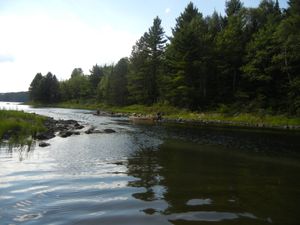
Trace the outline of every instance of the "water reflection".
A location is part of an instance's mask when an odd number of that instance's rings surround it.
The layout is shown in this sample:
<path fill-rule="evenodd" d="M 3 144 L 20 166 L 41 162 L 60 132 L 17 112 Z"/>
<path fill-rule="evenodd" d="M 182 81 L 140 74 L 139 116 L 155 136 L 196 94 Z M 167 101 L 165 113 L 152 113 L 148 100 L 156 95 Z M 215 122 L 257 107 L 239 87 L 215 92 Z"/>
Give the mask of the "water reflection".
<path fill-rule="evenodd" d="M 135 152 L 132 156 L 128 161 L 128 174 L 139 179 L 131 182 L 129 182 L 129 186 L 136 187 L 142 187 L 146 190 L 144 192 L 132 194 L 136 198 L 145 201 L 152 201 L 156 200 L 160 198 L 162 193 L 158 194 L 155 190 L 160 189 L 164 189 L 160 185 L 161 180 L 160 173 L 161 168 L 159 165 L 157 154 L 159 152 L 153 148 L 147 148 L 145 149 L 141 149 Z M 163 192 L 163 190 L 160 191 Z"/>
<path fill-rule="evenodd" d="M 217 221 L 221 224 L 226 224 L 230 221 L 241 224 L 267 224 L 271 223 L 278 224 L 296 224 L 300 219 L 298 212 L 300 199 L 300 166 L 291 159 L 263 157 L 255 155 L 243 154 L 234 150 L 213 145 L 197 145 L 179 141 L 169 140 L 157 149 L 153 148 L 144 149 L 136 152 L 128 159 L 128 175 L 139 179 L 128 183 L 129 186 L 144 188 L 141 192 L 132 194 L 133 198 L 149 202 L 154 202 L 160 200 L 166 202 L 167 208 L 158 207 L 146 208 L 144 212 L 150 215 L 161 215 L 174 224 L 193 224 L 198 221 L 207 222 Z"/>
<path fill-rule="evenodd" d="M 50 146 L 46 148 L 36 147 L 34 151 L 22 151 L 22 158 L 28 159 L 20 161 L 18 149 L 11 151 L 4 148 L 0 149 L 0 224 L 83 224 L 87 225 L 94 224 L 152 224 L 222 224 L 298 224 L 300 220 L 298 213 L 300 206 L 300 159 L 298 151 L 300 145 L 298 136 L 292 133 L 283 134 L 279 132 L 261 133 L 249 131 L 206 128 L 191 128 L 171 126 L 137 126 L 130 124 L 123 118 L 114 119 L 106 117 L 96 117 L 86 111 L 65 109 L 35 109 L 29 108 L 30 111 L 60 119 L 72 119 L 80 121 L 86 125 L 93 125 L 100 129 L 111 128 L 118 132 L 111 134 L 102 134 L 73 136 L 65 139 L 59 137 L 49 140 Z"/>
<path fill-rule="evenodd" d="M 30 142 L 25 143 L 27 144 L 12 143 L 6 142 L 0 142 L 0 156 L 2 155 L 1 152 L 5 152 L 5 157 L 8 158 L 13 158 L 15 153 L 16 154 L 18 155 L 18 160 L 21 161 L 22 161 L 29 158 L 32 155 L 35 148 L 36 143 L 33 141 Z"/>

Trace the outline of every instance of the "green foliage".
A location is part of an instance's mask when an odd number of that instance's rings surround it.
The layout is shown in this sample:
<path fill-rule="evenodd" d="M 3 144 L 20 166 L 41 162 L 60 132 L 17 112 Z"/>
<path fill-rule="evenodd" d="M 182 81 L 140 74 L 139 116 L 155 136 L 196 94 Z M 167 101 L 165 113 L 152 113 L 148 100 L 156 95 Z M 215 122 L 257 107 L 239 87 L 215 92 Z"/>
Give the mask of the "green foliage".
<path fill-rule="evenodd" d="M 45 119 L 45 117 L 39 116 L 34 114 L 26 113 L 25 113 L 21 111 L 16 111 L 0 110 L 0 142 L 5 137 L 10 139 L 10 140 L 19 144 L 22 142 L 26 141 L 28 137 L 33 136 L 38 132 L 41 131 L 45 130 L 43 123 Z"/>
<path fill-rule="evenodd" d="M 31 84 L 29 88 L 29 95 L 31 100 L 35 102 L 52 103 L 57 102 L 60 100 L 60 96 L 59 83 L 55 75 L 53 75 L 49 72 L 44 76 L 40 73 L 36 74 L 36 75 Z"/>
<path fill-rule="evenodd" d="M 134 103 L 148 104 L 152 104 L 158 101 L 159 95 L 159 87 L 158 83 L 160 80 L 161 71 L 163 56 L 166 40 L 164 36 L 164 32 L 161 26 L 161 20 L 157 17 L 153 20 L 153 24 L 145 34 L 138 40 L 136 44 L 133 48 L 132 53 L 130 59 L 130 71 L 128 75 L 128 80 L 129 102 Z"/>
<path fill-rule="evenodd" d="M 109 90 L 109 95 L 107 99 L 108 100 L 108 104 L 113 105 L 121 106 L 122 105 L 126 105 L 127 101 L 128 94 L 127 87 L 127 76 L 129 68 L 129 62 L 128 58 L 121 58 L 114 68 L 110 77 Z"/>
<path fill-rule="evenodd" d="M 94 95 L 96 92 L 97 87 L 102 78 L 103 78 L 104 74 L 103 68 L 99 66 L 96 63 L 95 67 L 94 65 L 90 71 L 90 74 L 89 79 L 93 92 Z"/>
<path fill-rule="evenodd" d="M 79 77 L 84 75 L 83 70 L 80 68 L 74 68 L 71 74 L 71 78 L 74 78 Z"/>
<path fill-rule="evenodd" d="M 235 95 L 236 91 L 239 89 L 241 72 L 240 73 L 240 68 L 243 64 L 243 57 L 248 36 L 250 35 L 245 33 L 246 23 L 246 11 L 238 7 L 239 11 L 238 9 L 227 18 L 227 24 L 225 28 L 219 33 L 215 43 L 215 47 L 217 56 L 216 64 L 217 68 L 217 73 L 216 78 L 218 81 L 218 88 L 219 92 L 218 101 L 221 101 L 225 103 L 231 103 L 236 100 Z"/>
<path fill-rule="evenodd" d="M 194 108 L 205 105 L 207 94 L 207 77 L 209 73 L 208 65 L 209 63 L 210 45 L 208 31 L 208 27 L 203 18 L 201 13 L 199 13 L 197 9 L 191 2 L 177 20 L 177 23 L 173 32 L 173 37 L 171 38 L 171 42 L 166 51 L 166 69 L 164 81 L 165 82 L 164 93 L 166 99 L 172 104 L 181 107 Z"/>
<path fill-rule="evenodd" d="M 278 0 L 262 0 L 257 8 L 245 8 L 240 0 L 226 0 L 225 5 L 226 16 L 222 16 L 215 12 L 210 16 L 204 18 L 191 1 L 176 20 L 176 24 L 167 40 L 161 25 L 162 21 L 158 17 L 154 18 L 152 26 L 141 37 L 134 45 L 129 59 L 123 58 L 115 65 L 93 66 L 89 75 L 85 75 L 81 68 L 75 68 L 72 72 L 70 79 L 60 82 L 50 73 L 45 76 L 37 74 L 33 80 L 29 89 L 30 98 L 36 102 L 49 103 L 56 102 L 61 100 L 78 104 L 92 101 L 111 106 L 144 105 L 150 106 L 161 104 L 188 110 L 200 111 L 211 110 L 231 111 L 231 107 L 256 112 L 260 110 L 295 115 L 300 115 L 300 4 L 298 0 L 289 0 L 289 7 L 281 12 Z"/>
<path fill-rule="evenodd" d="M 279 51 L 279 45 L 278 41 L 275 37 L 275 33 L 278 27 L 280 20 L 280 16 L 279 12 L 275 10 L 275 4 L 270 1 L 265 0 L 259 5 L 264 9 L 267 20 L 264 26 L 259 29 L 253 36 L 253 39 L 247 44 L 245 60 L 246 64 L 240 68 L 243 72 L 244 84 L 243 91 L 248 93 L 248 100 L 256 103 L 256 107 L 262 108 L 275 107 L 279 107 L 283 103 L 280 100 L 285 94 L 280 86 L 282 84 L 286 82 L 286 81 L 280 74 L 279 68 L 273 59 Z M 277 98 L 277 101 L 272 101 L 273 98 Z"/>
<path fill-rule="evenodd" d="M 99 83 L 98 82 L 97 91 L 97 98 L 99 102 L 107 103 L 107 104 L 109 103 L 110 89 L 110 78 L 113 72 L 114 68 L 114 66 L 113 65 L 109 66 L 106 66 L 106 65 L 102 67 L 103 74 L 104 74 Z"/>
<path fill-rule="evenodd" d="M 239 12 L 243 7 L 243 5 L 240 0 L 228 0 L 227 2 L 226 0 L 225 6 L 226 4 L 226 8 L 225 11 L 228 17 L 230 17 L 238 14 Z"/>

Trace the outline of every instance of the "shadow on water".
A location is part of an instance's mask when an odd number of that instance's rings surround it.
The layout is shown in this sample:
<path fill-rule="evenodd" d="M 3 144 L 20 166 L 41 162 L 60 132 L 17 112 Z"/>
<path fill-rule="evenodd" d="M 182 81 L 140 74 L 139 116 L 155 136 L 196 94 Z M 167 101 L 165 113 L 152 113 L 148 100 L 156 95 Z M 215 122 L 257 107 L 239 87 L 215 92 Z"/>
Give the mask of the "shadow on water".
<path fill-rule="evenodd" d="M 128 174 L 138 179 L 128 183 L 129 186 L 144 188 L 143 192 L 133 194 L 134 198 L 147 202 L 164 201 L 168 204 L 166 208 L 156 207 L 145 208 L 143 212 L 148 215 L 159 215 L 164 217 L 173 224 L 210 224 L 214 222 L 221 224 L 297 224 L 300 220 L 299 212 L 300 202 L 300 160 L 297 150 L 299 146 L 298 134 L 293 133 L 267 132 L 263 133 L 244 130 L 202 129 L 187 130 L 176 127 L 151 127 L 149 132 L 160 136 L 164 134 L 166 141 L 158 148 L 149 148 L 137 150 L 128 160 Z"/>

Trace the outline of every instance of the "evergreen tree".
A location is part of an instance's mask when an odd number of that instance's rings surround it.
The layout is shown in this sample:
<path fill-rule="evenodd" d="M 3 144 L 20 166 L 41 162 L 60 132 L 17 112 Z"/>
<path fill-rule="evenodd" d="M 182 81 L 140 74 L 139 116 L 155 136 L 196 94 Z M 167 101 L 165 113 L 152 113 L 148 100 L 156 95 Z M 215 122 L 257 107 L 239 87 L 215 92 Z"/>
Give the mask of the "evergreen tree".
<path fill-rule="evenodd" d="M 102 70 L 104 75 L 103 76 L 100 81 L 97 88 L 97 97 L 98 101 L 103 103 L 110 104 L 111 104 L 110 99 L 111 99 L 110 97 L 112 93 L 111 94 L 110 81 L 110 77 L 111 77 L 114 70 L 114 66 L 112 65 L 109 66 L 105 65 L 100 69 Z"/>
<path fill-rule="evenodd" d="M 126 104 L 127 102 L 128 91 L 127 90 L 127 77 L 129 66 L 129 62 L 128 58 L 121 58 L 114 68 L 111 74 L 111 76 L 109 76 L 109 97 L 108 95 L 109 104 L 113 105 L 117 105 L 121 106 Z"/>
<path fill-rule="evenodd" d="M 217 88 L 219 92 L 219 101 L 223 103 L 232 103 L 235 99 L 235 95 L 239 87 L 240 75 L 240 68 L 243 63 L 243 58 L 245 47 L 249 37 L 245 32 L 246 25 L 245 12 L 240 1 L 236 0 L 233 0 L 226 2 L 227 22 L 226 28 L 222 30 L 217 37 L 216 46 L 215 46 L 218 59 L 217 67 L 218 69 L 218 81 L 219 85 Z"/>
<path fill-rule="evenodd" d="M 251 99 L 252 103 L 252 107 L 261 108 L 273 107 L 278 108 L 278 104 L 280 104 L 280 100 L 283 96 L 283 89 L 279 87 L 285 82 L 280 75 L 279 67 L 273 61 L 274 56 L 278 53 L 279 49 L 278 46 L 278 42 L 275 37 L 275 33 L 280 22 L 281 17 L 279 13 L 276 9 L 276 4 L 272 1 L 263 0 L 258 8 L 264 12 L 264 16 L 267 20 L 266 24 L 255 33 L 253 39 L 248 43 L 245 60 L 246 64 L 242 67 L 244 82 L 244 95 Z"/>
<path fill-rule="evenodd" d="M 296 113 L 300 114 L 300 43 L 300 2 L 297 0 L 291 0 L 288 2 L 289 6 L 286 17 L 279 26 L 276 34 L 279 42 L 280 49 L 280 53 L 275 57 L 274 62 L 280 64 L 282 73 L 288 80 L 287 86 L 288 92 L 287 91 L 288 98 L 288 111 L 291 113 Z"/>
<path fill-rule="evenodd" d="M 208 60 L 207 56 L 209 51 L 209 42 L 208 29 L 202 15 L 192 3 L 189 3 L 185 10 L 176 21 L 178 21 L 173 32 L 173 37 L 171 38 L 171 42 L 166 51 L 166 61 L 167 65 L 166 74 L 164 81 L 165 85 L 164 92 L 165 98 L 171 103 L 178 106 L 192 108 L 196 108 L 199 106 L 205 106 L 207 91 Z"/>
<path fill-rule="evenodd" d="M 157 101 L 159 96 L 158 79 L 161 72 L 162 60 L 162 56 L 164 49 L 166 41 L 164 34 L 163 28 L 161 26 L 161 21 L 157 16 L 153 22 L 152 27 L 138 40 L 136 44 L 133 48 L 132 53 L 130 59 L 131 66 L 130 67 L 130 72 L 128 76 L 128 87 L 130 94 L 130 101 L 133 103 L 147 104 L 151 104 Z"/>
<path fill-rule="evenodd" d="M 29 88 L 29 96 L 31 101 L 37 102 L 41 101 L 41 83 L 43 79 L 43 77 L 41 73 L 37 73 L 33 80 L 32 81 Z"/>
<path fill-rule="evenodd" d="M 71 74 L 71 78 L 74 78 L 78 76 L 83 76 L 84 74 L 83 75 L 83 70 L 80 68 L 74 68 Z"/>
<path fill-rule="evenodd" d="M 89 80 L 91 85 L 93 89 L 93 94 L 95 94 L 99 83 L 104 75 L 102 68 L 96 64 L 95 67 L 94 65 L 90 71 L 90 73 Z"/>
<path fill-rule="evenodd" d="M 240 11 L 243 7 L 243 5 L 240 0 L 229 0 L 225 2 L 226 7 L 225 10 L 227 17 L 236 16 Z"/>
<path fill-rule="evenodd" d="M 31 84 L 29 89 L 30 95 L 31 100 L 38 102 L 45 103 L 51 103 L 58 102 L 60 99 L 60 92 L 59 83 L 55 75 L 54 75 L 50 72 L 48 72 L 46 76 L 42 76 L 42 74 L 38 73 L 33 80 Z"/>

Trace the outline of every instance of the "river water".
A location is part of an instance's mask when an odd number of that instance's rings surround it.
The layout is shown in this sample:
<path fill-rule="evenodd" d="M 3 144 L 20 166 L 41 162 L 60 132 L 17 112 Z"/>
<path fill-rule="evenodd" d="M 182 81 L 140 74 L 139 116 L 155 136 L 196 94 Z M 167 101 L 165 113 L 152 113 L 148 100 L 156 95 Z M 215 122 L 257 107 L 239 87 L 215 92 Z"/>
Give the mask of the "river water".
<path fill-rule="evenodd" d="M 126 118 L 95 117 L 90 111 L 69 109 L 47 108 L 33 108 L 12 104 L 1 103 L 0 108 L 6 108 L 23 110 L 53 117 L 57 119 L 74 119 L 87 126 L 93 125 L 100 129 L 111 128 L 118 132 L 111 134 L 83 134 L 66 138 L 57 137 L 48 141 L 51 145 L 45 148 L 35 147 L 29 151 L 17 148 L 11 149 L 3 145 L 0 150 L 0 225 L 24 224 L 28 225 L 105 224 L 137 225 L 150 224 L 264 224 L 299 224 L 300 218 L 300 134 L 295 132 L 262 131 L 205 127 L 197 128 L 175 125 L 138 125 L 130 123 Z"/>

